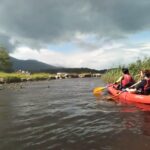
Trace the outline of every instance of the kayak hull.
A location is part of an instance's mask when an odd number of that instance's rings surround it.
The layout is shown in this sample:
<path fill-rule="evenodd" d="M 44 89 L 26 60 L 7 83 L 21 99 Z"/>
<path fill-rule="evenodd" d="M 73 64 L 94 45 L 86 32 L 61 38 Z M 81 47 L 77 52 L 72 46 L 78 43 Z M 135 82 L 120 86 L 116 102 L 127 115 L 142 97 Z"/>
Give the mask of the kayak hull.
<path fill-rule="evenodd" d="M 150 104 L 150 95 L 143 95 L 135 94 L 124 91 L 117 90 L 114 85 L 110 85 L 109 87 L 108 85 L 108 90 L 111 95 L 112 95 L 112 99 L 113 99 L 125 102 L 142 103 L 145 104 Z"/>

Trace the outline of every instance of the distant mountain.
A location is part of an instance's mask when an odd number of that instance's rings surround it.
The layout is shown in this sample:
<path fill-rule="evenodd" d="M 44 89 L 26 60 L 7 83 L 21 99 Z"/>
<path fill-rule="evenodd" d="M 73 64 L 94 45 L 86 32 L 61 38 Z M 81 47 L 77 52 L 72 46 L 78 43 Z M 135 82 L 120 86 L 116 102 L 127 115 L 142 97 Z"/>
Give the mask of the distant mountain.
<path fill-rule="evenodd" d="M 11 63 L 12 61 L 12 66 L 13 70 L 14 70 L 16 71 L 21 69 L 22 70 L 34 72 L 38 72 L 44 70 L 53 69 L 57 68 L 57 67 L 50 65 L 49 65 L 45 63 L 34 60 L 21 60 L 11 57 L 10 58 Z"/>
<path fill-rule="evenodd" d="M 14 71 L 23 70 L 33 72 L 42 72 L 55 73 L 59 72 L 76 73 L 85 73 L 89 72 L 94 73 L 103 73 L 108 70 L 105 69 L 103 70 L 98 70 L 86 68 L 70 68 L 58 67 L 46 64 L 46 63 L 41 62 L 34 60 L 21 60 L 11 57 L 10 58 L 10 59 L 12 63 L 12 68 Z"/>

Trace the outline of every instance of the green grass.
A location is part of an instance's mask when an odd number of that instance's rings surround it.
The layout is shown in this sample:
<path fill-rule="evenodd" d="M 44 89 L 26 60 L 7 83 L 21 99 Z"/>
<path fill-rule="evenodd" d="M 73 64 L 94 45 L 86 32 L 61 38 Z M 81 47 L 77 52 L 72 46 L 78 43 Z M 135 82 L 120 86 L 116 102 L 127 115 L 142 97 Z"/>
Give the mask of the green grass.
<path fill-rule="evenodd" d="M 127 66 L 129 70 L 131 75 L 133 76 L 135 80 L 138 80 L 139 79 L 139 75 L 138 77 L 140 70 L 149 69 L 150 69 L 150 58 L 146 58 L 142 60 L 138 60 L 134 63 L 132 63 Z M 121 68 L 123 67 L 123 66 L 121 67 L 116 68 L 118 69 L 114 69 L 110 70 L 103 75 L 102 74 L 102 79 L 106 82 L 111 83 L 115 82 L 122 74 Z"/>
<path fill-rule="evenodd" d="M 0 80 L 4 80 L 2 81 L 1 82 L 5 81 L 4 82 L 4 83 L 19 82 L 24 81 L 28 81 L 28 80 L 32 81 L 43 80 L 54 78 L 55 75 L 46 73 L 37 73 L 29 75 L 30 74 L 15 73 L 8 73 L 0 72 Z"/>

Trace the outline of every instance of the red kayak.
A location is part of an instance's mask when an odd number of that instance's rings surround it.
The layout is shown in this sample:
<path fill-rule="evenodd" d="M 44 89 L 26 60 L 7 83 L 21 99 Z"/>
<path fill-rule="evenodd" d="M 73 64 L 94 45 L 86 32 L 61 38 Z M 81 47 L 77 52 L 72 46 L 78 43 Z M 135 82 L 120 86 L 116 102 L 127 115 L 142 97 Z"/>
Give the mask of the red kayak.
<path fill-rule="evenodd" d="M 112 97 L 113 99 L 125 102 L 142 103 L 145 104 L 150 104 L 150 95 L 143 95 L 130 93 L 126 91 L 121 91 L 116 89 L 115 86 L 116 85 L 111 85 L 107 87 L 109 88 L 108 89 L 109 93 L 113 95 Z"/>

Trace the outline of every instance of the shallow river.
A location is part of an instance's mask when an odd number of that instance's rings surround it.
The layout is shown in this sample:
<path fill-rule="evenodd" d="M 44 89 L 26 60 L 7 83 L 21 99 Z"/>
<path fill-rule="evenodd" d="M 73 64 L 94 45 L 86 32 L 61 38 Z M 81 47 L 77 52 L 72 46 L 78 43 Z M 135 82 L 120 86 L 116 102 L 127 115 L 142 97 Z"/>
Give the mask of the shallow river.
<path fill-rule="evenodd" d="M 92 89 L 97 86 L 106 86 L 99 78 L 87 78 L 81 79 L 76 79 L 57 80 L 21 83 L 21 88 L 6 88 L 0 91 L 0 150 L 45 150 L 49 149 L 56 150 L 150 150 L 150 111 L 144 111 L 133 105 L 120 104 L 102 99 L 98 101 L 92 94 Z"/>

